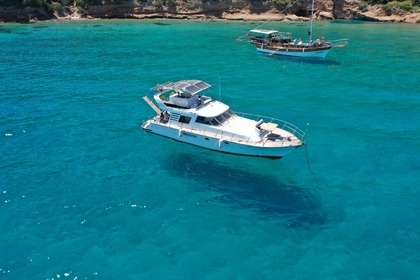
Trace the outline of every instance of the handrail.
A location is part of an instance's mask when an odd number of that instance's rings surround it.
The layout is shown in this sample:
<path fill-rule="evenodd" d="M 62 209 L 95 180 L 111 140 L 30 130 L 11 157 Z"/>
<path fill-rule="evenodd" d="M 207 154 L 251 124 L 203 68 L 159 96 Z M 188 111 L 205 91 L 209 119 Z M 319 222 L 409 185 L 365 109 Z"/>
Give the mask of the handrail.
<path fill-rule="evenodd" d="M 170 120 L 164 125 L 188 132 L 197 133 L 198 135 L 197 130 L 201 136 L 207 136 L 217 138 L 219 136 L 223 139 L 229 139 L 235 141 L 249 143 L 251 138 L 249 136 L 247 140 L 234 133 L 228 132 L 214 132 L 204 128 L 202 129 L 197 129 L 187 124 L 182 123 L 180 126 L 178 122 L 175 123 Z M 266 122 L 272 122 L 277 124 L 279 128 L 284 130 L 296 136 L 299 140 L 303 141 L 306 131 L 305 132 L 296 126 L 286 121 L 270 117 L 263 116 L 246 113 L 236 112 L 235 114 L 242 117 L 246 116 L 256 121 L 262 119 Z M 156 117 L 152 118 L 156 123 L 160 123 L 159 116 L 154 116 Z M 262 146 L 265 146 L 265 142 L 263 138 L 261 141 Z M 285 140 L 283 140 L 282 143 L 283 144 Z"/>
<path fill-rule="evenodd" d="M 220 132 L 215 132 L 217 133 L 204 129 L 195 129 L 195 128 L 191 126 L 186 126 L 188 125 L 183 123 L 179 126 L 174 124 L 180 124 L 177 122 L 172 122 L 170 119 L 165 125 L 172 128 L 181 129 L 182 131 L 191 132 L 193 133 L 198 131 L 203 136 L 208 136 L 216 138 L 220 135 L 224 135 L 227 139 L 229 136 L 231 140 L 242 141 L 245 139 L 238 137 L 237 138 L 235 133 L 226 132 L 228 133 L 224 134 Z M 160 123 L 159 116 L 154 116 L 156 117 L 149 119 L 155 121 L 156 123 Z M 250 139 L 248 138 L 246 142 L 247 143 L 248 143 Z"/>
<path fill-rule="evenodd" d="M 337 40 L 332 40 L 331 43 L 333 47 L 343 47 L 347 45 L 348 45 L 348 43 L 349 39 L 335 39 Z"/>
<path fill-rule="evenodd" d="M 281 129 L 283 129 L 297 136 L 301 140 L 303 140 L 306 133 L 295 125 L 286 121 L 270 117 L 259 115 L 250 114 L 248 113 L 237 112 L 235 113 L 239 116 L 246 116 L 256 121 L 263 119 L 265 123 L 266 122 L 273 122 L 278 124 Z"/>

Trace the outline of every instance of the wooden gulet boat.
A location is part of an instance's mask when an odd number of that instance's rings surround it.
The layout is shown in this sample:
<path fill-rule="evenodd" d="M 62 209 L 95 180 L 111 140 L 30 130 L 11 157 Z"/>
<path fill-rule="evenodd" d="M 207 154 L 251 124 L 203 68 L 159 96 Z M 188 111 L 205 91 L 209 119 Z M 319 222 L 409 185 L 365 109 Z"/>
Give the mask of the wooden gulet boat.
<path fill-rule="evenodd" d="M 313 30 L 314 8 L 314 0 L 312 0 L 311 8 L 310 29 L 308 32 L 309 38 L 309 42 L 303 42 L 301 38 L 297 39 L 298 38 L 293 39 L 290 32 L 281 32 L 277 30 L 256 28 L 249 31 L 246 35 L 247 40 L 252 44 L 256 46 L 256 51 L 270 55 L 279 55 L 292 57 L 311 58 L 325 58 L 333 47 L 345 47 L 348 43 L 348 39 L 342 39 L 331 41 L 327 41 L 324 36 L 323 36 L 313 41 Z"/>
<path fill-rule="evenodd" d="M 250 30 L 250 42 L 256 46 L 257 51 L 271 55 L 281 55 L 297 57 L 325 58 L 329 52 L 333 47 L 332 41 L 327 41 L 323 38 L 319 39 L 314 42 L 303 43 L 301 39 L 297 40 L 297 39 L 292 40 L 289 33 L 280 32 L 276 30 L 252 29 L 254 30 Z"/>

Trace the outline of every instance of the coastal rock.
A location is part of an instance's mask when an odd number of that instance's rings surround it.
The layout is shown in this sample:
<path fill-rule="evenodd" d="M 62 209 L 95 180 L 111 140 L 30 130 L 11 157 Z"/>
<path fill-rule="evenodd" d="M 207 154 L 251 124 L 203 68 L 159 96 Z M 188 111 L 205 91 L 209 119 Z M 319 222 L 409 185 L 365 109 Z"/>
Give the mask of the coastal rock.
<path fill-rule="evenodd" d="M 316 15 L 318 19 L 322 19 L 333 20 L 334 18 L 334 16 L 332 12 L 322 11 L 316 14 Z"/>
<path fill-rule="evenodd" d="M 98 6 L 90 6 L 88 10 L 87 9 L 88 14 L 90 17 L 99 18 L 132 18 L 134 13 L 135 13 L 135 9 L 138 5 L 134 3 L 128 3 L 126 4 L 122 4 L 116 5 L 110 4 Z"/>
<path fill-rule="evenodd" d="M 35 8 L 27 7 L 23 8 L 9 7 L 0 7 L 0 22 L 19 22 L 28 23 L 35 22 L 39 20 L 47 20 L 51 18 L 46 11 L 42 8 Z"/>
<path fill-rule="evenodd" d="M 197 0 L 185 1 L 181 0 L 154 2 L 139 2 L 135 0 L 121 0 L 119 4 L 108 4 L 89 6 L 85 9 L 79 9 L 75 3 L 65 8 L 64 14 L 50 14 L 42 7 L 34 8 L 0 7 L 0 22 L 30 22 L 53 19 L 62 20 L 75 20 L 85 18 L 135 18 L 139 19 L 148 18 L 198 19 L 214 19 L 259 21 L 263 20 L 280 21 L 284 20 L 293 21 L 309 20 L 311 3 L 307 1 L 285 8 L 271 1 L 234 0 L 230 1 L 207 1 Z M 381 5 L 367 5 L 366 1 L 358 0 L 349 1 L 343 0 L 316 0 L 315 5 L 315 17 L 319 19 L 356 19 L 370 21 L 395 22 L 420 23 L 420 11 L 418 7 L 409 12 L 392 8 L 391 14 L 385 14 Z"/>
<path fill-rule="evenodd" d="M 224 11 L 222 14 L 222 19 L 231 20 L 237 20 L 258 21 L 268 20 L 272 21 L 279 21 L 284 20 L 286 16 L 283 14 L 278 13 L 278 11 L 270 11 L 263 13 L 252 13 L 247 9 L 239 11 Z"/>

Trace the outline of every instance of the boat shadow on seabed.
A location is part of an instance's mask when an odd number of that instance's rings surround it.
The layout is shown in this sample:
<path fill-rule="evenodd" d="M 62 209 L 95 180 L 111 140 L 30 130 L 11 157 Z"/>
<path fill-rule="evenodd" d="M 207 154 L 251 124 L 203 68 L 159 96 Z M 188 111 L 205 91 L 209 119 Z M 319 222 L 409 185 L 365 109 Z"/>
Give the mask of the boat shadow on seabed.
<path fill-rule="evenodd" d="M 315 195 L 305 190 L 298 186 L 284 184 L 272 177 L 255 174 L 248 171 L 221 164 L 210 160 L 202 156 L 179 153 L 164 162 L 164 168 L 169 171 L 171 175 L 179 177 L 181 176 L 197 182 L 196 186 L 198 191 L 211 191 L 219 194 L 209 200 L 230 204 L 234 208 L 240 208 L 253 209 L 257 213 L 261 214 L 264 218 L 273 219 L 278 219 L 284 226 L 294 228 L 309 228 L 313 226 L 324 226 L 328 221 L 328 213 L 323 210 L 320 199 Z"/>

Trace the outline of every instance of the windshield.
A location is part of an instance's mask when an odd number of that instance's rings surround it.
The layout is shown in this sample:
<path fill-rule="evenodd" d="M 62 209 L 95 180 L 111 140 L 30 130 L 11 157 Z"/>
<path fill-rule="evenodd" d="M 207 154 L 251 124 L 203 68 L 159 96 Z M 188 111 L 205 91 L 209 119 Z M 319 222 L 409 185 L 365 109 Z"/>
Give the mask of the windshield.
<path fill-rule="evenodd" d="M 218 126 L 224 125 L 223 124 L 236 115 L 233 111 L 229 109 L 223 113 L 215 117 L 206 117 L 198 116 L 196 122 L 205 124 L 209 125 Z"/>

